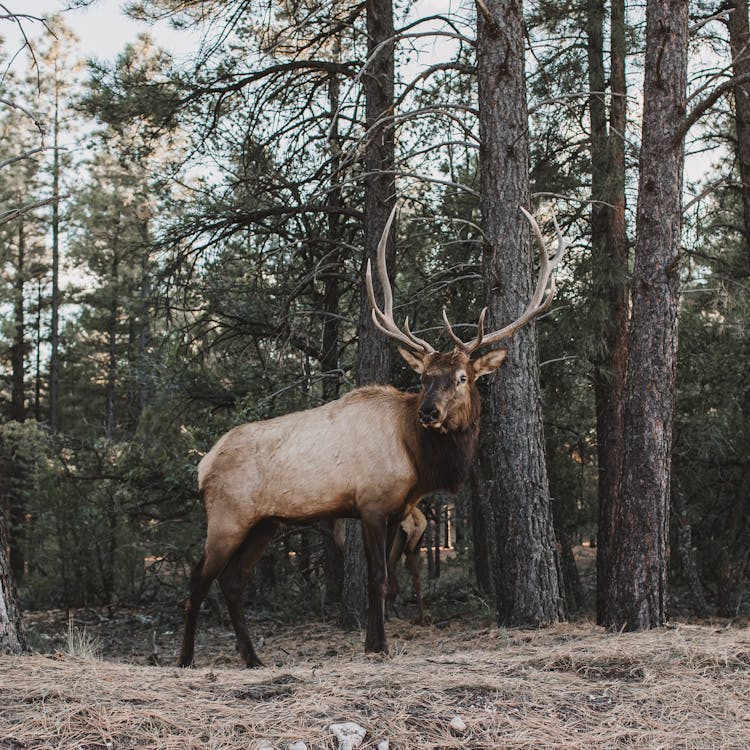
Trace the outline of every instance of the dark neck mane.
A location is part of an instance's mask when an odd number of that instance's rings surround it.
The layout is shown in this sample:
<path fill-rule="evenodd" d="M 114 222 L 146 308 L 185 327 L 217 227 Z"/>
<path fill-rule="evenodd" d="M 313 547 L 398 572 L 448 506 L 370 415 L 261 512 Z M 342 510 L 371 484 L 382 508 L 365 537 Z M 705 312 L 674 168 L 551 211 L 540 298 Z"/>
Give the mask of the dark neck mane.
<path fill-rule="evenodd" d="M 468 477 L 475 454 L 478 441 L 481 405 L 477 388 L 472 385 L 470 414 L 465 424 L 459 429 L 444 434 L 434 430 L 427 430 L 419 425 L 415 407 L 413 415 L 413 422 L 418 450 L 415 457 L 418 467 L 418 494 L 423 495 L 441 491 L 455 493 Z"/>

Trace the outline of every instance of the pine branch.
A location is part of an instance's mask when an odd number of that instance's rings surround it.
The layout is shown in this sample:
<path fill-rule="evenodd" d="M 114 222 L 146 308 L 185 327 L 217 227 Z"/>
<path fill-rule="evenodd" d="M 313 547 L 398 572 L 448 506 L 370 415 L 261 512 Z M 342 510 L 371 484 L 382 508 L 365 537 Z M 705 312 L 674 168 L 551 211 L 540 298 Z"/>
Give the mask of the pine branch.
<path fill-rule="evenodd" d="M 69 197 L 68 195 L 54 195 L 19 208 L 15 208 L 0 214 L 0 227 L 14 220 L 20 216 L 31 211 Z"/>
<path fill-rule="evenodd" d="M 673 144 L 676 146 L 680 144 L 694 124 L 726 93 L 736 86 L 750 81 L 750 73 L 737 77 L 732 77 L 716 87 L 713 91 L 694 106 L 690 112 L 686 115 L 678 126 L 673 137 Z"/>

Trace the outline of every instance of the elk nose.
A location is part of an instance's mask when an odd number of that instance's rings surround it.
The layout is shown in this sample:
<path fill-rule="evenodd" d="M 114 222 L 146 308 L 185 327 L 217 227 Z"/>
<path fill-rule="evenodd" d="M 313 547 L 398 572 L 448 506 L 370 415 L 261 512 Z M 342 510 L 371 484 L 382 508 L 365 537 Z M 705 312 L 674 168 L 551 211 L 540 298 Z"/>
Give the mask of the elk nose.
<path fill-rule="evenodd" d="M 426 424 L 432 423 L 437 421 L 440 415 L 438 409 L 434 407 L 421 407 L 418 412 L 418 416 L 421 423 Z"/>

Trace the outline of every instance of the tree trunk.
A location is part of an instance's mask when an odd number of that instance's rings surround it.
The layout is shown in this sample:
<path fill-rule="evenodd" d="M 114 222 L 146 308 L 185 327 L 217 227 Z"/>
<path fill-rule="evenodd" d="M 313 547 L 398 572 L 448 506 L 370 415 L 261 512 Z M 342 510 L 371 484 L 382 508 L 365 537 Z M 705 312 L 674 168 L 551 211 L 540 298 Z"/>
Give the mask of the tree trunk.
<path fill-rule="evenodd" d="M 727 518 L 724 532 L 722 536 L 721 547 L 717 602 L 719 614 L 728 617 L 738 617 L 747 583 L 747 570 L 750 557 L 750 546 L 747 532 L 750 497 L 748 490 L 750 486 L 750 460 L 745 460 L 742 465 L 739 480 Z"/>
<path fill-rule="evenodd" d="M 26 349 L 25 326 L 26 239 L 24 222 L 22 218 L 18 223 L 18 245 L 17 260 L 14 277 L 13 321 L 14 334 L 10 353 L 11 363 L 11 400 L 10 419 L 19 422 L 23 422 L 26 414 L 25 379 L 25 353 Z"/>
<path fill-rule="evenodd" d="M 110 292 L 112 296 L 109 305 L 109 313 L 107 323 L 107 372 L 105 388 L 105 435 L 110 440 L 114 440 L 117 422 L 116 416 L 117 358 L 117 341 L 119 310 L 119 260 L 116 249 L 113 249 L 113 253 L 111 269 L 112 276 Z"/>
<path fill-rule="evenodd" d="M 323 298 L 321 304 L 323 317 L 322 346 L 323 397 L 326 402 L 338 398 L 341 380 L 339 372 L 340 322 L 340 298 L 341 294 L 339 280 L 342 273 L 342 220 L 341 213 L 343 206 L 341 186 L 341 162 L 342 144 L 339 129 L 338 112 L 340 104 L 340 81 L 337 74 L 332 74 L 328 83 L 329 106 L 331 120 L 329 134 L 330 182 L 326 201 L 329 209 L 328 218 L 328 247 L 326 252 L 324 266 L 325 270 Z M 340 41 L 338 35 L 334 41 L 334 59 L 338 62 L 340 58 Z"/>
<path fill-rule="evenodd" d="M 14 579 L 9 562 L 4 519 L 0 513 L 0 654 L 19 654 L 29 651 L 23 628 L 21 615 L 15 588 Z"/>
<path fill-rule="evenodd" d="M 22 218 L 18 223 L 18 237 L 17 258 L 14 279 L 13 320 L 13 342 L 10 348 L 11 362 L 11 406 L 9 414 L 11 421 L 25 422 L 26 414 L 25 377 L 26 329 L 25 319 L 26 267 L 26 236 L 24 222 Z M 5 502 L 10 526 L 8 530 L 9 553 L 9 562 L 14 580 L 21 581 L 25 572 L 25 558 L 22 544 L 25 522 L 25 510 L 22 497 L 25 468 L 19 460 L 11 454 L 7 474 L 7 495 Z M 6 510 L 0 507 L 0 514 Z"/>
<path fill-rule="evenodd" d="M 366 7 L 368 38 L 368 66 L 364 76 L 366 98 L 365 195 L 364 243 L 365 249 L 360 279 L 364 279 L 364 269 L 368 257 L 375 268 L 378 242 L 395 201 L 394 155 L 395 151 L 393 124 L 382 120 L 392 114 L 394 90 L 394 33 L 392 0 L 367 0 Z M 349 628 L 361 627 L 366 609 L 367 593 L 366 567 L 359 522 L 349 520 L 347 524 L 341 621 L 342 626 Z M 359 327 L 359 356 L 357 378 L 359 384 L 388 382 L 390 375 L 390 344 L 373 326 L 367 294 L 362 282 Z M 394 278 L 395 245 L 392 234 L 386 250 L 386 259 L 389 269 L 390 278 Z M 376 295 L 380 295 L 380 279 L 373 279 Z"/>
<path fill-rule="evenodd" d="M 60 300 L 59 279 L 59 237 L 60 233 L 59 222 L 59 203 L 56 199 L 52 204 L 52 217 L 51 300 L 50 323 L 49 397 L 49 410 L 50 430 L 53 435 L 58 433 L 59 413 L 59 317 Z M 59 194 L 60 161 L 59 154 L 59 86 L 57 79 L 57 59 L 55 65 L 55 92 L 53 130 L 53 140 L 52 190 L 55 197 Z"/>
<path fill-rule="evenodd" d="M 672 498 L 677 527 L 677 549 L 684 577 L 689 589 L 694 612 L 697 617 L 705 617 L 708 612 L 708 608 L 700 578 L 693 548 L 692 529 L 688 516 L 686 499 L 682 488 L 674 477 L 672 481 Z"/>
<path fill-rule="evenodd" d="M 607 580 L 614 508 L 617 501 L 624 441 L 622 420 L 626 365 L 628 312 L 626 280 L 627 272 L 627 244 L 625 226 L 625 174 L 624 133 L 626 125 L 626 91 L 625 68 L 626 38 L 624 0 L 613 0 L 611 5 L 610 38 L 610 96 L 609 129 L 607 133 L 607 114 L 603 95 L 592 94 L 590 98 L 592 185 L 591 233 L 592 255 L 592 302 L 598 306 L 594 314 L 598 327 L 595 344 L 598 348 L 593 357 L 593 379 L 596 411 L 599 518 L 597 552 L 597 578 Z M 604 0 L 589 0 L 587 25 L 590 91 L 604 91 L 606 87 L 604 68 Z M 602 618 L 602 602 L 597 600 L 598 620 Z"/>
<path fill-rule="evenodd" d="M 367 597 L 367 567 L 361 531 L 361 522 L 349 519 L 347 523 L 346 539 L 344 551 L 344 570 L 340 616 L 340 623 L 343 628 L 350 630 L 356 630 L 364 628 L 366 623 Z"/>
<path fill-rule="evenodd" d="M 507 362 L 490 384 L 489 426 L 491 433 L 490 461 L 493 479 L 490 494 L 496 526 L 498 562 L 496 573 L 496 588 L 499 622 L 513 626 L 536 626 L 557 621 L 564 616 L 558 560 L 551 510 L 542 431 L 537 343 L 534 325 L 527 326 L 511 340 Z M 529 206 L 528 127 L 524 63 L 524 29 L 521 3 L 508 0 L 493 0 L 479 6 L 477 39 L 482 220 L 485 240 L 483 260 L 491 328 L 498 328 L 519 316 L 532 296 L 532 260 L 529 227 L 518 206 Z"/>
<path fill-rule="evenodd" d="M 472 546 L 476 582 L 478 589 L 483 595 L 491 597 L 494 592 L 492 572 L 495 568 L 492 527 L 492 510 L 486 497 L 478 475 L 478 470 L 475 466 L 471 472 L 469 478 L 471 494 Z"/>
<path fill-rule="evenodd" d="M 323 297 L 321 303 L 323 317 L 321 370 L 323 376 L 322 391 L 324 402 L 338 399 L 341 382 L 339 361 L 340 349 L 340 302 L 341 292 L 339 279 L 343 272 L 342 233 L 343 222 L 340 213 L 343 207 L 341 163 L 342 143 L 339 128 L 340 82 L 339 77 L 335 72 L 328 80 L 328 89 L 330 116 L 329 143 L 330 174 L 328 194 L 326 200 L 329 208 L 328 221 L 328 249 L 324 266 L 328 269 L 325 273 Z M 331 534 L 324 534 L 325 566 L 326 587 L 333 600 L 340 601 L 342 594 L 344 563 L 343 554 Z M 340 62 L 340 36 L 334 38 L 333 60 Z"/>
<path fill-rule="evenodd" d="M 745 237 L 748 251 L 746 257 L 750 264 L 750 210 L 750 81 L 746 81 L 734 85 L 735 113 L 735 120 L 737 135 L 737 156 L 742 184 L 742 197 L 744 216 Z M 748 17 L 748 0 L 730 0 L 729 5 L 733 9 L 728 18 L 728 25 L 734 77 L 750 76 L 750 27 Z"/>
<path fill-rule="evenodd" d="M 42 309 L 43 305 L 42 288 L 42 282 L 41 278 L 37 277 L 37 302 L 34 331 L 35 339 L 35 363 L 34 368 L 35 372 L 34 381 L 34 419 L 40 423 L 42 417 L 41 401 L 42 381 Z"/>
<path fill-rule="evenodd" d="M 434 526 L 432 539 L 434 552 L 434 564 L 433 575 L 434 579 L 439 579 L 441 574 L 441 549 L 442 527 L 443 504 L 441 496 L 437 496 L 434 501 L 433 508 L 433 522 Z"/>
<path fill-rule="evenodd" d="M 620 498 L 614 512 L 607 579 L 603 583 L 602 622 L 606 626 L 631 630 L 653 628 L 665 624 L 667 617 L 667 562 L 674 385 L 676 359 L 683 145 L 677 129 L 684 116 L 688 38 L 688 4 L 686 0 L 648 0 L 646 10 L 646 51 L 643 117 L 633 281 L 633 309 L 629 335 L 623 434 L 628 435 L 623 458 Z"/>

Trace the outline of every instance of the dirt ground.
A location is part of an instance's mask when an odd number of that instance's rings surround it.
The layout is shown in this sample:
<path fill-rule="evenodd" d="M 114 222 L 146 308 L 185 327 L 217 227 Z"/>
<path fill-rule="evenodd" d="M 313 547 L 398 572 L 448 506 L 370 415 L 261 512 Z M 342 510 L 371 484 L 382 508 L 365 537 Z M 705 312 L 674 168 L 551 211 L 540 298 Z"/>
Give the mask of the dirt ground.
<path fill-rule="evenodd" d="M 588 750 L 592 748 L 750 748 L 750 630 L 746 626 L 679 624 L 651 633 L 612 634 L 586 623 L 529 631 L 501 629 L 476 620 L 455 618 L 425 628 L 392 618 L 387 627 L 392 653 L 388 658 L 364 656 L 363 637 L 320 622 L 293 626 L 269 620 L 252 623 L 259 654 L 268 666 L 253 671 L 240 668 L 230 631 L 218 625 L 200 628 L 194 670 L 173 668 L 180 634 L 167 618 L 131 609 L 112 613 L 76 612 L 73 623 L 80 653 L 99 649 L 100 657 L 72 656 L 64 652 L 68 622 L 64 612 L 41 613 L 27 617 L 38 654 L 28 657 L 0 657 L 0 750 L 149 748 L 166 750 L 182 748 L 248 750 L 265 746 L 283 750 L 301 740 L 308 749 L 339 747 L 329 727 L 334 722 L 354 721 L 367 731 L 362 747 L 399 749 L 476 748 L 558 748 Z"/>

